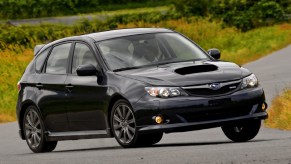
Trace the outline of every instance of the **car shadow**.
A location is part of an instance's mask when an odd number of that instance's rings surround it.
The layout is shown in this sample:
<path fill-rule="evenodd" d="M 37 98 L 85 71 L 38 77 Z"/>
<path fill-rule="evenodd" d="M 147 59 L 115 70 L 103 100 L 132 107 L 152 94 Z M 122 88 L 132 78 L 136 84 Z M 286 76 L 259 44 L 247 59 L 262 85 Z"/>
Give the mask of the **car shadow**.
<path fill-rule="evenodd" d="M 200 146 L 213 145 L 230 144 L 247 143 L 254 142 L 258 142 L 269 141 L 271 140 L 252 140 L 254 141 L 242 142 L 238 142 L 226 141 L 210 142 L 198 142 L 182 143 L 164 143 L 151 146 L 152 147 L 177 147 L 182 146 L 180 147 L 185 146 Z"/>
<path fill-rule="evenodd" d="M 129 149 L 144 149 L 151 148 L 156 149 L 154 148 L 169 147 L 177 147 L 194 146 L 199 146 L 214 145 L 231 144 L 238 144 L 238 142 L 226 141 L 220 141 L 216 142 L 194 142 L 176 143 L 165 143 L 157 144 L 152 146 L 133 148 L 126 148 Z M 103 147 L 95 148 L 81 149 L 63 150 L 57 150 L 50 153 L 58 153 L 62 152 L 63 153 L 70 152 L 87 151 L 97 151 L 114 150 L 123 149 L 122 147 L 118 146 L 112 146 L 108 147 Z M 260 142 L 276 140 L 277 139 L 264 139 L 260 140 L 256 140 L 245 142 L 243 143 L 247 143 L 254 142 L 252 143 Z"/>

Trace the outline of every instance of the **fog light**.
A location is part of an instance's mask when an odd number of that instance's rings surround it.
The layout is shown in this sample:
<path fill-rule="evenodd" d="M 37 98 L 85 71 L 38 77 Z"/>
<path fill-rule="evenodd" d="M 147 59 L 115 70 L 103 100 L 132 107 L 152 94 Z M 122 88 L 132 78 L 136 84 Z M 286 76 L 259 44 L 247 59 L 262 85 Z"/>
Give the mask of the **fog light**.
<path fill-rule="evenodd" d="M 163 120 L 162 116 L 157 116 L 155 117 L 155 121 L 157 124 L 161 124 L 163 121 Z"/>
<path fill-rule="evenodd" d="M 262 105 L 262 110 L 266 110 L 267 109 L 267 105 L 268 104 L 264 103 Z"/>

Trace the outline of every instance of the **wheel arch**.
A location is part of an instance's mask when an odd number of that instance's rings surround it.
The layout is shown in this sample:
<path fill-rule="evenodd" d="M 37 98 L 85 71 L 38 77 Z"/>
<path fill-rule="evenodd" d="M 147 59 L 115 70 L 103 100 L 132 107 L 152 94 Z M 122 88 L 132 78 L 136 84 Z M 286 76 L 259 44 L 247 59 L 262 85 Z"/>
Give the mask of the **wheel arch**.
<path fill-rule="evenodd" d="M 23 128 L 23 118 L 25 113 L 29 106 L 33 106 L 36 107 L 36 108 L 38 111 L 40 113 L 38 108 L 36 104 L 32 101 L 30 100 L 25 101 L 22 105 L 21 108 L 19 115 L 19 123 L 20 133 L 20 137 L 23 139 L 25 139 Z"/>
<path fill-rule="evenodd" d="M 122 100 L 120 99 L 127 101 L 130 105 L 130 102 L 123 96 L 119 94 L 115 94 L 110 100 L 108 107 L 107 114 L 107 122 L 109 126 L 110 130 L 109 129 L 110 135 L 111 136 L 113 136 L 112 129 L 111 120 L 110 122 L 111 118 L 111 112 L 114 105 L 118 100 Z"/>

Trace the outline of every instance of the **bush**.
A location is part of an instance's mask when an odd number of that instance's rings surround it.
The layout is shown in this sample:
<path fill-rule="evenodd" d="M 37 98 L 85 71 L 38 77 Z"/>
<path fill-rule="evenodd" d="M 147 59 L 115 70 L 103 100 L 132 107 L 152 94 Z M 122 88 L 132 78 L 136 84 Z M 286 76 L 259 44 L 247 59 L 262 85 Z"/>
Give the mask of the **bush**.
<path fill-rule="evenodd" d="M 173 3 L 177 12 L 179 12 L 183 15 L 192 15 L 207 16 L 209 15 L 213 18 L 217 18 L 223 20 L 224 23 L 229 26 L 234 26 L 244 31 L 246 31 L 257 27 L 269 25 L 285 21 L 284 15 L 290 13 L 290 8 L 291 0 L 229 0 L 188 0 L 176 0 Z"/>
<path fill-rule="evenodd" d="M 213 9 L 213 16 L 217 18 L 221 18 L 227 25 L 231 26 L 235 26 L 241 30 L 246 31 L 257 27 L 275 24 L 275 23 L 282 22 L 284 18 L 284 12 L 283 7 L 280 3 L 270 0 L 258 0 L 254 1 L 248 0 L 243 1 L 239 0 L 233 1 L 217 1 L 219 6 Z"/>
<path fill-rule="evenodd" d="M 124 14 L 113 16 L 109 18 L 105 21 L 101 21 L 97 20 L 91 21 L 85 19 L 76 24 L 72 26 L 68 26 L 60 24 L 43 24 L 39 26 L 32 26 L 28 25 L 16 26 L 10 25 L 8 24 L 0 25 L 1 30 L 0 33 L 0 50 L 4 50 L 10 45 L 19 45 L 32 48 L 36 44 L 45 43 L 61 38 L 74 35 L 79 35 L 96 32 L 118 28 L 117 27 L 118 24 L 126 24 L 126 23 L 142 21 L 150 23 L 155 23 L 159 22 L 163 20 L 167 20 L 175 18 L 179 18 L 181 16 L 171 12 L 162 13 L 158 11 L 158 12 L 141 13 L 133 14 Z"/>
<path fill-rule="evenodd" d="M 174 5 L 177 11 L 181 13 L 185 16 L 193 16 L 191 15 L 198 16 L 207 16 L 209 12 L 210 5 L 212 5 L 213 0 L 173 0 L 172 2 Z"/>

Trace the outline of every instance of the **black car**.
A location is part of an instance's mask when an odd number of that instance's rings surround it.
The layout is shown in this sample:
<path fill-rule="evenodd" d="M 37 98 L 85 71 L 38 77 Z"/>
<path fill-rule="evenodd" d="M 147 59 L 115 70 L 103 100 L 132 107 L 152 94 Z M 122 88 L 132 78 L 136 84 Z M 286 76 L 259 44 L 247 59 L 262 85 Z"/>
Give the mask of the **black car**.
<path fill-rule="evenodd" d="M 17 114 L 21 138 L 26 140 L 29 147 L 33 152 L 48 152 L 54 150 L 59 140 L 71 140 L 95 138 L 114 137 L 122 147 L 150 146 L 160 141 L 164 133 L 180 132 L 217 127 L 221 127 L 227 137 L 236 142 L 243 142 L 255 138 L 261 126 L 261 120 L 267 118 L 265 98 L 263 89 L 258 83 L 256 76 L 246 69 L 233 63 L 220 61 L 220 52 L 216 49 L 211 49 L 207 52 L 185 36 L 171 30 L 158 28 L 137 28 L 108 31 L 79 36 L 70 37 L 55 41 L 49 44 L 36 46 L 34 58 L 28 66 L 18 84 L 19 94 L 18 93 Z"/>

